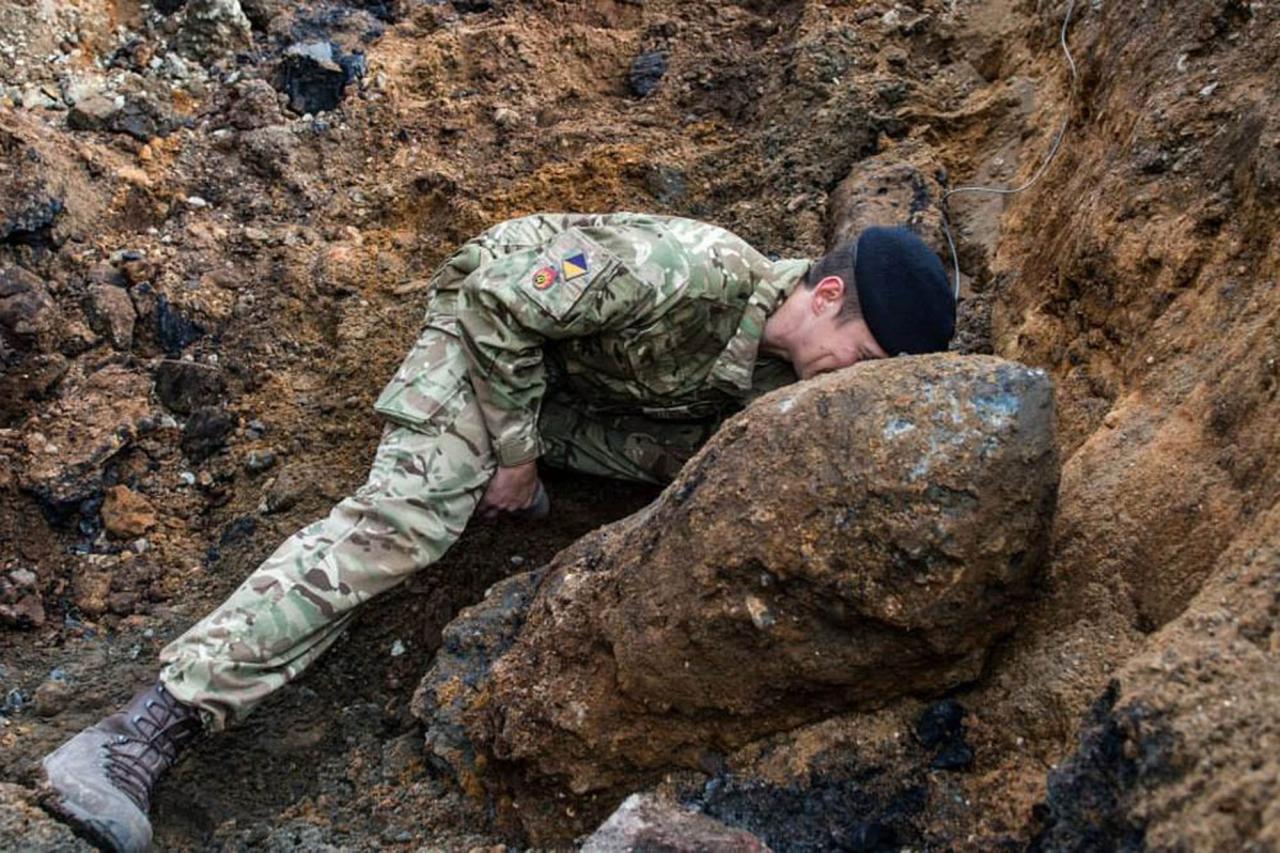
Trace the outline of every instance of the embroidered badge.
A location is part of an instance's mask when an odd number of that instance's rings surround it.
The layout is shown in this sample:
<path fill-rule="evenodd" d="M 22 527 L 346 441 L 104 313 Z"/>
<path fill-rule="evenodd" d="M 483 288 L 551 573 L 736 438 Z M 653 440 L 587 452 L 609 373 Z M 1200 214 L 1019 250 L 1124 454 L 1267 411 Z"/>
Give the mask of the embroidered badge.
<path fill-rule="evenodd" d="M 580 252 L 572 256 L 566 258 L 562 261 L 561 270 L 565 281 L 571 281 L 588 273 L 588 263 L 586 253 Z"/>
<path fill-rule="evenodd" d="M 532 283 L 534 288 L 541 291 L 549 289 L 557 281 L 558 272 L 554 266 L 548 266 L 540 269 L 535 272 L 532 278 Z"/>

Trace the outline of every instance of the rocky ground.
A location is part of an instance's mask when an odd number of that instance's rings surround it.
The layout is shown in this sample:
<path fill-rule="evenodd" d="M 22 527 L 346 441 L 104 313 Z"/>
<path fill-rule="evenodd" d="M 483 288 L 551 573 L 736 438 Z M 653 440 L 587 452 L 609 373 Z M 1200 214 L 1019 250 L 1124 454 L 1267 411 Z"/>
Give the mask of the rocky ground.
<path fill-rule="evenodd" d="M 281 3 L 276 0 L 14 0 L 0 5 L 0 738 L 0 832 L 38 849 L 78 843 L 42 820 L 26 794 L 41 755 L 153 677 L 156 651 L 228 592 L 277 542 L 361 482 L 380 428 L 369 405 L 416 334 L 429 270 L 456 244 L 500 219 L 541 209 L 639 209 L 709 218 L 776 254 L 812 255 L 867 221 L 910 222 L 938 246 L 938 202 L 946 187 L 1030 178 L 1065 118 L 1067 142 L 1041 182 L 1018 198 L 960 195 L 951 199 L 965 281 L 959 349 L 1000 354 L 1046 370 L 1055 383 L 1062 479 L 1048 552 L 1031 600 L 975 678 L 946 695 L 907 696 L 763 737 L 698 770 L 672 770 L 659 792 L 779 848 L 1272 849 L 1279 846 L 1280 647 L 1280 248 L 1275 221 L 1280 198 L 1280 20 L 1271 4 L 1216 0 L 1145 4 L 1079 4 L 1070 37 L 1080 76 L 1073 88 L 1056 41 L 1066 3 L 1023 0 L 713 0 L 517 0 Z M 410 701 L 449 620 L 499 578 L 542 564 L 580 535 L 649 503 L 654 491 L 560 476 L 550 524 L 476 527 L 437 568 L 366 613 L 332 655 L 238 730 L 204 744 L 161 788 L 156 842 L 174 848 L 470 847 L 526 843 L 428 760 Z"/>

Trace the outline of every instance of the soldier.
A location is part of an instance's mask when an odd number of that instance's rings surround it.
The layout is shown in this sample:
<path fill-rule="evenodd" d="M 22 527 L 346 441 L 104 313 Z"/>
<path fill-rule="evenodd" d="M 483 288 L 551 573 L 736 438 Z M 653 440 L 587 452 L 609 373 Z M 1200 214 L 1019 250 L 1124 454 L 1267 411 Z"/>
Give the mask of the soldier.
<path fill-rule="evenodd" d="M 101 843 L 115 850 L 144 850 L 150 842 L 149 804 L 154 784 L 200 732 L 222 729 L 304 671 L 338 636 L 361 605 L 439 559 L 477 512 L 484 517 L 545 511 L 547 499 L 537 474 L 536 460 L 594 474 L 658 483 L 669 481 L 725 417 L 756 396 L 790 382 L 873 358 L 944 350 L 954 332 L 954 301 L 941 263 L 922 241 L 904 229 L 873 228 L 819 260 L 770 260 L 724 229 L 686 219 L 632 214 L 601 215 L 547 214 L 507 221 L 465 244 L 435 272 L 424 332 L 374 406 L 388 421 L 365 486 L 282 544 L 223 604 L 162 650 L 160 678 L 121 710 L 75 736 L 44 759 L 47 805 Z"/>

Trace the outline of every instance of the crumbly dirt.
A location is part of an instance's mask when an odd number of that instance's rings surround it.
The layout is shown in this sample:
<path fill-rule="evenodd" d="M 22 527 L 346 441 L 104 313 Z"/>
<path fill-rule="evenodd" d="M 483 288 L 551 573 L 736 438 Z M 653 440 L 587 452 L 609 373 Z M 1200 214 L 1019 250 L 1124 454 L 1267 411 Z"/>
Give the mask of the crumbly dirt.
<path fill-rule="evenodd" d="M 1269 4 L 1203 0 L 1172 4 L 1079 4 L 1071 38 L 1081 76 L 1071 98 L 1056 34 L 1066 4 L 1008 0 L 728 0 L 242 3 L 253 29 L 192 37 L 177 3 L 19 1 L 0 5 L 0 741 L 3 781 L 30 785 L 40 756 L 155 676 L 155 652 L 229 592 L 278 542 L 361 482 L 380 429 L 369 405 L 418 331 L 430 269 L 463 239 L 506 217 L 542 209 L 639 209 L 712 219 L 778 255 L 816 255 L 850 221 L 840 182 L 899 153 L 937 187 L 1030 178 L 1064 117 L 1068 141 L 1037 187 L 1011 200 L 966 194 L 950 200 L 964 277 L 960 346 L 1043 366 L 1056 380 L 1063 477 L 1051 553 L 1037 600 L 976 682 L 960 692 L 972 763 L 942 770 L 911 739 L 924 705 L 914 700 L 797 730 L 787 742 L 743 751 L 724 770 L 754 783 L 687 782 L 714 814 L 812 814 L 818 801 L 857 813 L 824 835 L 818 820 L 801 827 L 815 845 L 1077 849 L 1090 844 L 1261 850 L 1276 846 L 1280 537 L 1280 249 L 1275 222 L 1280 186 L 1279 20 Z M 482 811 L 423 763 L 419 732 L 406 706 L 443 624 L 488 585 L 652 499 L 654 490 L 560 476 L 550 523 L 477 527 L 444 562 L 367 611 L 326 659 L 237 730 L 203 744 L 161 787 L 155 817 L 158 844 L 174 848 L 475 847 L 499 842 Z M 336 110 L 298 116 L 270 91 L 285 47 L 318 38 L 366 61 Z M 668 66 L 652 94 L 636 95 L 632 60 L 657 50 Z M 102 509 L 109 490 L 122 485 L 146 499 L 126 516 Z M 165 371 L 179 371 L 190 400 L 160 389 Z M 1103 806 L 1081 809 L 1082 790 Z"/>

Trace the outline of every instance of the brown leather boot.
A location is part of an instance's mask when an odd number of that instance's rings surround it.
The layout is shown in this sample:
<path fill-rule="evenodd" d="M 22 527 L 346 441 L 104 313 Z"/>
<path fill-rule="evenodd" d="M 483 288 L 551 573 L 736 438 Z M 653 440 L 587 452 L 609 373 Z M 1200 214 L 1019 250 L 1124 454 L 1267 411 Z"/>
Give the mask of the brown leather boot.
<path fill-rule="evenodd" d="M 175 700 L 159 682 L 137 694 L 125 708 L 84 730 L 42 760 L 47 783 L 42 802 L 49 809 L 107 849 L 131 853 L 148 849 L 152 835 L 148 816 L 151 794 L 155 783 L 203 729 L 199 712 Z"/>

